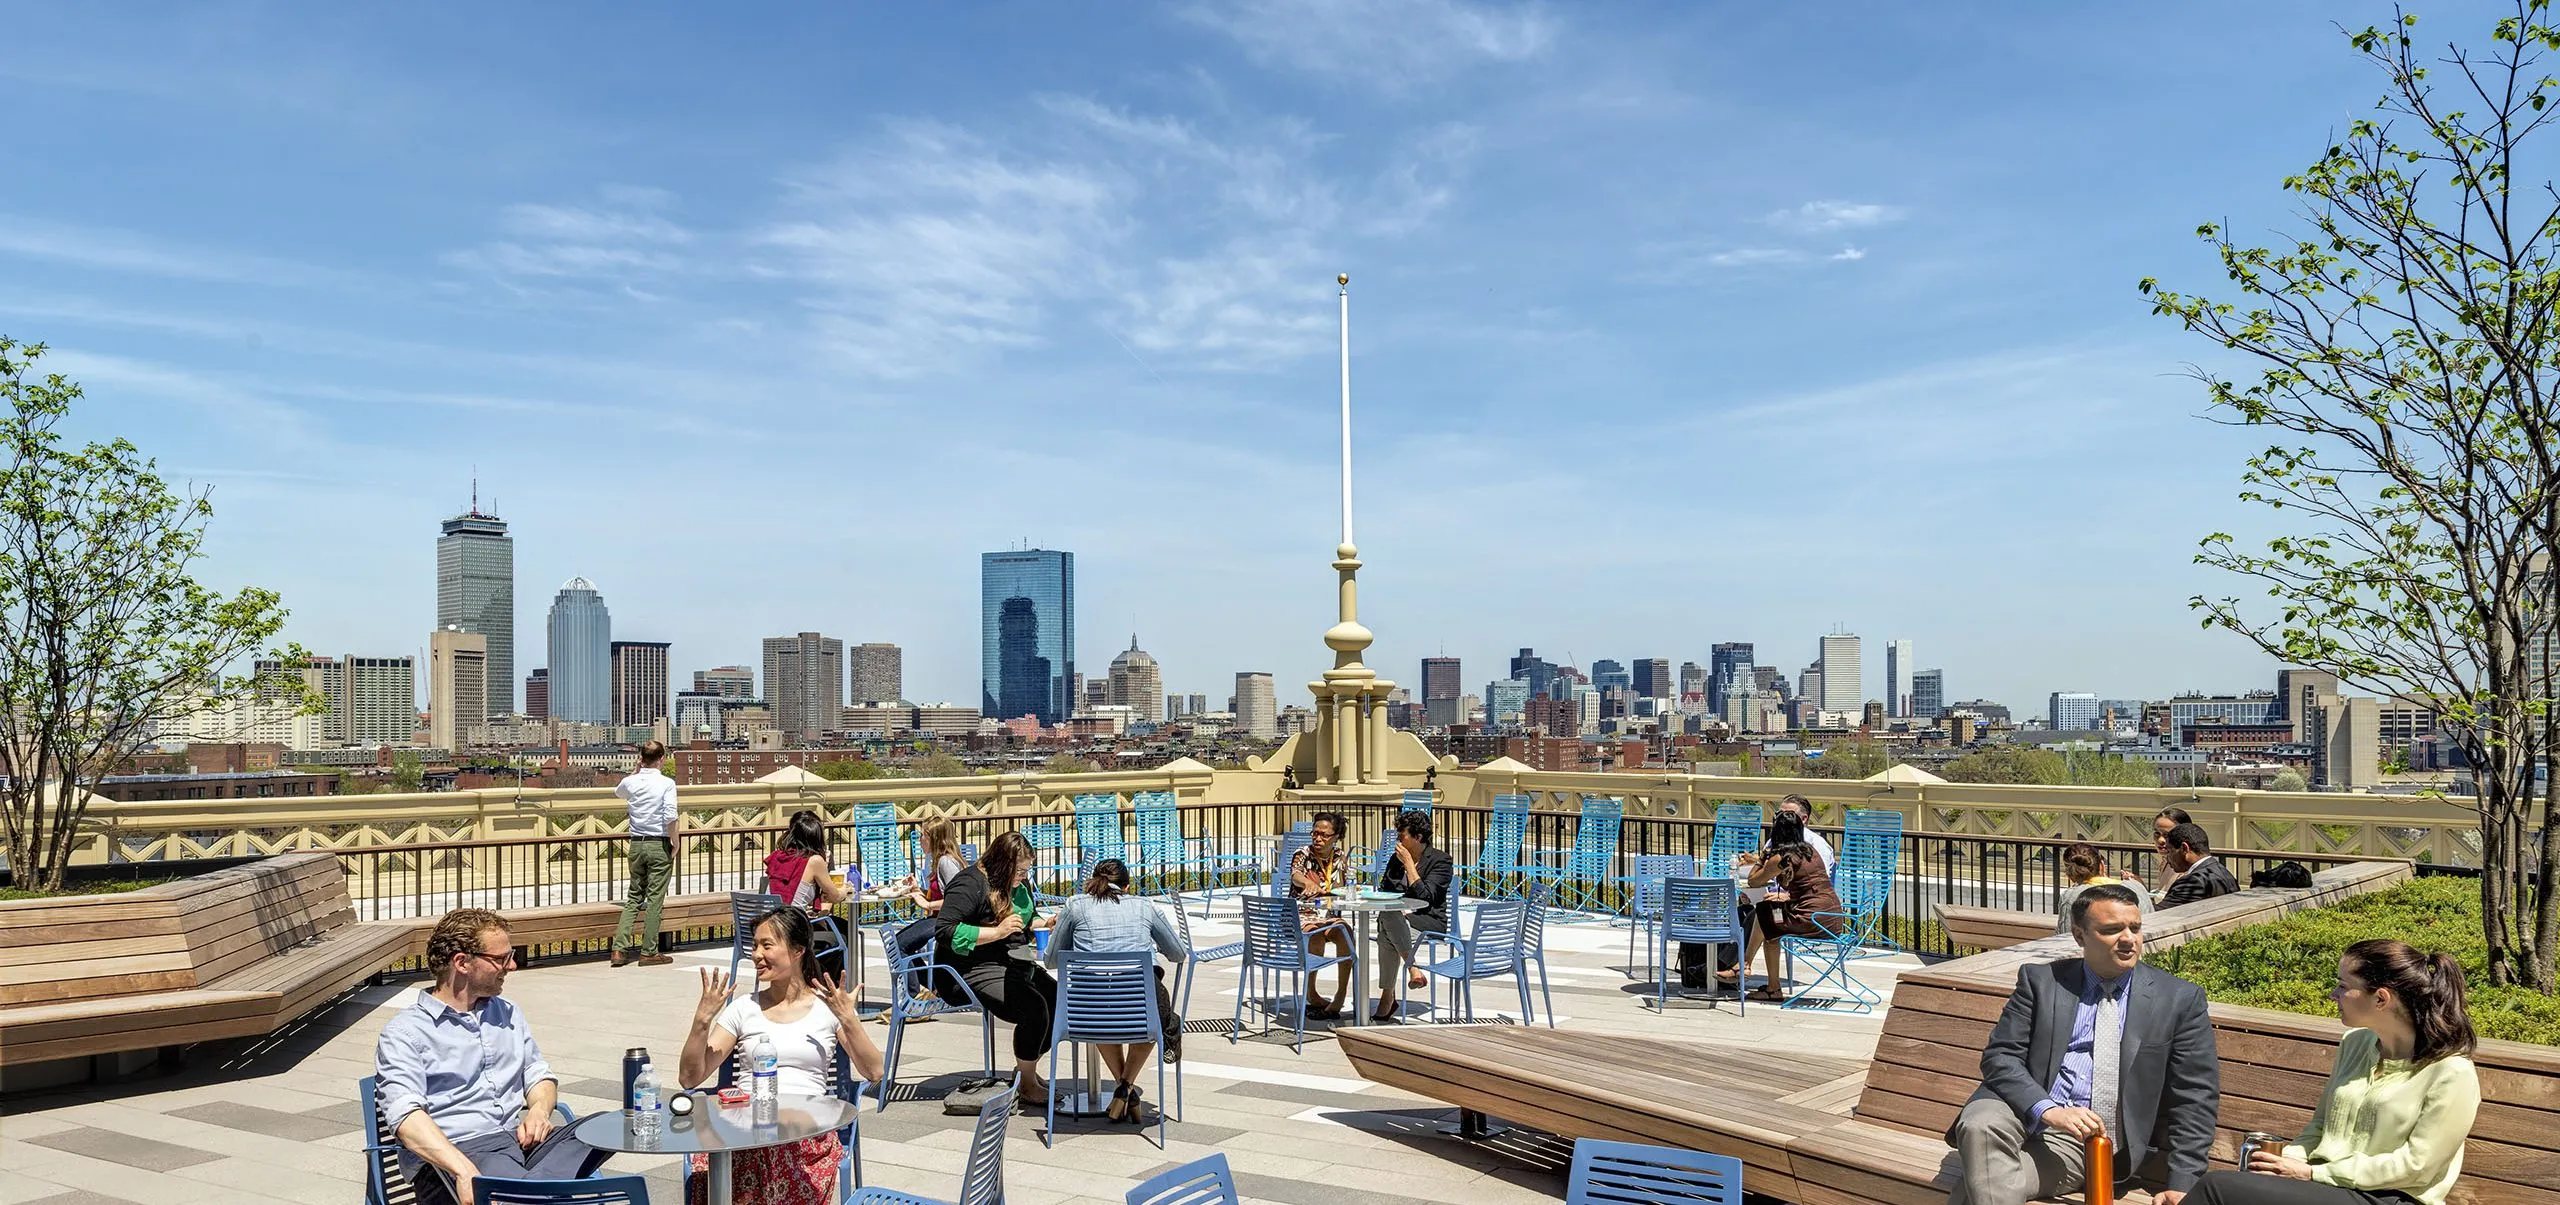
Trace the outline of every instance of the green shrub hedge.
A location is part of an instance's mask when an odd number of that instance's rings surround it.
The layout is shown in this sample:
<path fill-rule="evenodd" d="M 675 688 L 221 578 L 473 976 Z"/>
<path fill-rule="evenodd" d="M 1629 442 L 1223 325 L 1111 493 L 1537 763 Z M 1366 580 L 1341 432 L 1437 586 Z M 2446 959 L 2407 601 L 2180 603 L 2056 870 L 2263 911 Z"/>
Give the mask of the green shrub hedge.
<path fill-rule="evenodd" d="M 2368 938 L 2397 938 L 2423 950 L 2453 953 L 2465 970 L 2473 1023 L 2482 1037 L 2560 1045 L 2560 998 L 2523 988 L 2488 986 L 2477 880 L 2439 877 L 2417 879 L 2390 889 L 2160 951 L 2147 961 L 2202 985 L 2214 1001 L 2324 1016 L 2337 1016 L 2329 994 L 2335 983 L 2337 963 L 2349 945 Z"/>

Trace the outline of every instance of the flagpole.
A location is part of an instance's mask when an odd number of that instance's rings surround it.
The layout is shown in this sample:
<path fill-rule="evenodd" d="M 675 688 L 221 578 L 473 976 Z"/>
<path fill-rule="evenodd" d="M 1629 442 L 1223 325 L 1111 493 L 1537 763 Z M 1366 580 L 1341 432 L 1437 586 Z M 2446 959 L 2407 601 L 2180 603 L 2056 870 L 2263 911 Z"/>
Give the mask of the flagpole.
<path fill-rule="evenodd" d="M 1352 499 L 1351 449 L 1350 360 L 1348 336 L 1348 275 L 1338 273 L 1341 394 L 1341 545 L 1354 546 Z"/>

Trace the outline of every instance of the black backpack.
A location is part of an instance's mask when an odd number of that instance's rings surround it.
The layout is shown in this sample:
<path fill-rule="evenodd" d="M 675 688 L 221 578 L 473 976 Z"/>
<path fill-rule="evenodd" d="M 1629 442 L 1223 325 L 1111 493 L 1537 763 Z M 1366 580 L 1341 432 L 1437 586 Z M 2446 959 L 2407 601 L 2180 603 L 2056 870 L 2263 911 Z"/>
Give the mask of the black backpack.
<path fill-rule="evenodd" d="M 2250 883 L 2251 888 L 2304 889 L 2314 886 L 2311 872 L 2301 863 L 2289 860 L 2252 872 Z"/>

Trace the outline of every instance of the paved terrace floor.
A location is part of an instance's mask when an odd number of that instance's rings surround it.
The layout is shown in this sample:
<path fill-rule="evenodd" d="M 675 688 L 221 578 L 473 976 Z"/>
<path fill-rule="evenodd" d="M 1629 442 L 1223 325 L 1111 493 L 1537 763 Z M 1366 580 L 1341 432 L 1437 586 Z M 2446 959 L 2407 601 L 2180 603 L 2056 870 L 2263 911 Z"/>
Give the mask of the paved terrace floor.
<path fill-rule="evenodd" d="M 355 1205 L 363 1200 L 363 1159 L 354 1081 L 371 1072 L 375 1035 L 418 988 L 399 983 L 358 990 L 271 1040 L 200 1045 L 176 1074 L 20 1096 L 0 1103 L 0 1200 L 19 1205 L 267 1205 Z M 1377 1205 L 1410 1200 L 1491 1205 L 1562 1199 L 1566 1146 L 1523 1131 L 1496 1146 L 1472 1147 L 1436 1133 L 1449 1108 L 1359 1079 L 1330 1040 L 1312 1029 L 1303 1054 L 1290 1051 L 1286 1031 L 1231 1043 L 1222 1034 L 1190 1033 L 1184 1066 L 1186 1105 L 1161 1151 L 1149 1130 L 1062 1119 L 1055 1148 L 1042 1147 L 1038 1114 L 1017 1117 L 1006 1148 L 1010 1205 L 1120 1202 L 1128 1189 L 1156 1172 L 1216 1151 L 1227 1154 L 1246 1199 L 1288 1205 Z M 725 964 L 727 947 L 680 952 L 673 967 L 612 969 L 599 958 L 549 960 L 511 975 L 505 991 L 526 1013 L 562 1083 L 562 1099 L 581 1115 L 614 1106 L 622 1051 L 645 1045 L 671 1068 L 698 996 L 697 967 Z M 1871 1054 L 1883 1018 L 1756 1006 L 1739 1018 L 1729 1003 L 1653 1014 L 1626 973 L 1626 932 L 1599 923 L 1548 928 L 1554 1002 L 1562 1027 L 1695 1042 L 1700 1060 L 1784 1058 L 1789 1051 L 1863 1060 Z M 899 1100 L 861 1119 L 866 1183 L 948 1200 L 956 1195 L 971 1118 L 944 1116 L 936 1100 Z M 976 1071 L 979 1022 L 960 1016 L 909 1027 L 901 1084 Z M 1232 959 L 1205 970 L 1192 999 L 1193 1026 L 1232 1014 L 1237 978 Z M 676 1158 L 616 1155 L 607 1170 L 644 1173 L 661 1205 L 683 1202 Z M 1916 959 L 1886 956 L 1857 963 L 1858 976 L 1885 991 Z M 1203 946 L 1238 936 L 1235 905 L 1222 901 L 1214 920 L 1194 924 Z M 1479 1018 L 1511 1002 L 1507 979 L 1478 985 Z M 998 1062 L 1007 1060 L 1007 1035 L 999 1022 Z"/>

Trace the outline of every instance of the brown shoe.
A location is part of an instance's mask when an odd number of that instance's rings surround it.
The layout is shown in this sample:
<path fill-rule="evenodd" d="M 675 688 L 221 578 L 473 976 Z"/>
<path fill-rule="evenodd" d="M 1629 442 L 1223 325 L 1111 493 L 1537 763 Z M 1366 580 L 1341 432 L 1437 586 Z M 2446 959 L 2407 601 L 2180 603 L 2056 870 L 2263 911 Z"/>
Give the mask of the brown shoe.
<path fill-rule="evenodd" d="M 622 967 L 629 964 L 632 960 L 630 953 L 626 948 L 617 947 L 610 952 L 609 965 L 616 968 Z"/>
<path fill-rule="evenodd" d="M 660 953 L 650 953 L 635 959 L 638 966 L 658 966 L 671 964 L 673 960 L 671 956 Z"/>

